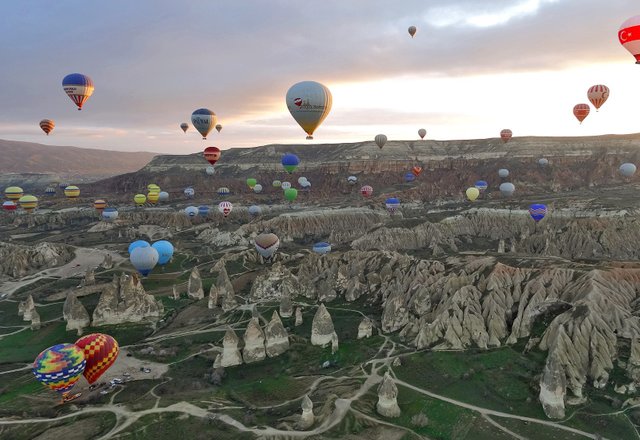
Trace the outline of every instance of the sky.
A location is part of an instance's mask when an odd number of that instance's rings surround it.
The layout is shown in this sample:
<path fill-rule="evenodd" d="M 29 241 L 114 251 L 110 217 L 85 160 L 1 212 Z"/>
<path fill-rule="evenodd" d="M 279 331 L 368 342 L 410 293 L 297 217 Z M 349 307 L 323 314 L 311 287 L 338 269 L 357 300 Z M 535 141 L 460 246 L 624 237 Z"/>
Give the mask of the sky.
<path fill-rule="evenodd" d="M 516 136 L 575 136 L 640 132 L 636 110 L 640 97 L 640 67 L 618 41 L 617 33 L 621 23 L 640 12 L 638 0 L 375 0 L 111 0 L 102 2 L 14 0 L 0 4 L 0 79 L 0 138 L 57 145 L 177 154 L 193 153 L 213 144 L 223 149 L 279 143 L 315 144 L 371 140 L 380 132 L 392 139 L 417 139 L 417 129 L 426 128 L 428 139 L 467 139 L 496 137 L 502 128 L 511 128 Z M 309 142 L 286 108 L 285 95 L 290 86 L 305 79 L 321 82 L 331 90 L 333 101 L 332 111 Z M 80 113 L 61 88 L 62 77 L 76 71 L 92 77 L 96 90 Z M 178 124 L 189 121 L 193 110 L 204 107 L 213 110 L 224 128 L 204 141 L 192 127 L 185 135 Z M 607 84 L 612 95 L 598 113 L 593 110 L 581 126 L 571 112 L 576 103 L 588 103 L 586 91 L 593 84 Z M 56 128 L 47 138 L 37 124 L 43 118 L 55 119 Z M 417 26 L 415 38 L 408 36 L 407 27 Z"/>

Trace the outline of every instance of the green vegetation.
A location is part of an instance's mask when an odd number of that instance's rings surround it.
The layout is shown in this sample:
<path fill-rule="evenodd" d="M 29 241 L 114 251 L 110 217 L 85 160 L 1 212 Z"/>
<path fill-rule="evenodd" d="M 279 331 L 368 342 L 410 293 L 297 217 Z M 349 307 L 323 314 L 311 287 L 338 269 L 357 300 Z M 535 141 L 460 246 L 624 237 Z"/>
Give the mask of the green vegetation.
<path fill-rule="evenodd" d="M 60 343 L 67 342 L 74 342 L 77 338 L 76 332 L 66 332 L 64 322 L 55 322 L 43 325 L 41 329 L 37 331 L 33 331 L 28 328 L 21 332 L 3 337 L 0 341 L 0 361 L 4 363 L 24 362 L 32 362 L 39 353 L 50 346 Z"/>
<path fill-rule="evenodd" d="M 160 440 L 189 439 L 207 439 L 214 438 L 217 440 L 246 440 L 255 439 L 254 435 L 247 433 L 240 433 L 236 429 L 216 420 L 209 419 L 205 420 L 198 418 L 176 413 L 166 413 L 164 414 L 158 414 L 148 415 L 142 418 L 130 427 L 121 438 L 128 440 L 145 440 L 149 439 Z M 212 436 L 211 432 L 215 432 L 215 436 Z"/>

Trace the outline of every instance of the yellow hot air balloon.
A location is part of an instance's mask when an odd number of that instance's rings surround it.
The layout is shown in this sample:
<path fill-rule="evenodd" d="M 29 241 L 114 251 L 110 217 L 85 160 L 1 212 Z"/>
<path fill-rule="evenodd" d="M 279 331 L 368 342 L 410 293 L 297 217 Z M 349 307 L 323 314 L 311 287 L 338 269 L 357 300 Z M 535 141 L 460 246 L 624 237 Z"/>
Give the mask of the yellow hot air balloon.
<path fill-rule="evenodd" d="M 102 213 L 103 210 L 107 207 L 107 203 L 105 200 L 99 199 L 94 201 L 94 207 L 98 212 Z"/>
<path fill-rule="evenodd" d="M 151 191 L 153 192 L 149 192 L 146 198 L 148 202 L 152 203 L 153 204 L 157 203 L 159 201 L 160 193 L 156 191 Z"/>
<path fill-rule="evenodd" d="M 152 184 L 147 185 L 147 190 L 150 192 L 160 192 L 161 190 L 161 188 L 156 184 L 152 183 Z"/>
<path fill-rule="evenodd" d="M 32 195 L 25 195 L 21 197 L 20 197 L 18 202 L 20 206 L 24 211 L 29 212 L 33 211 L 37 206 L 38 201 L 37 197 L 36 197 Z"/>
<path fill-rule="evenodd" d="M 292 116 L 307 134 L 307 139 L 313 139 L 313 133 L 329 114 L 332 106 L 332 97 L 331 93 L 327 87 L 315 81 L 304 81 L 295 84 L 289 89 L 286 95 L 286 104 Z"/>
<path fill-rule="evenodd" d="M 142 206 L 146 203 L 147 197 L 143 194 L 136 194 L 134 197 L 134 201 L 138 206 Z"/>
<path fill-rule="evenodd" d="M 466 194 L 467 198 L 471 201 L 475 201 L 479 196 L 480 195 L 480 191 L 475 187 L 471 187 L 466 190 Z"/>
<path fill-rule="evenodd" d="M 67 186 L 64 190 L 64 194 L 67 198 L 72 199 L 78 198 L 80 194 L 80 190 L 77 186 L 71 185 Z"/>
<path fill-rule="evenodd" d="M 24 194 L 23 189 L 19 187 L 15 186 L 10 186 L 12 187 L 7 187 L 5 190 L 5 194 L 6 198 L 11 199 L 9 200 L 15 201 L 19 200 Z"/>

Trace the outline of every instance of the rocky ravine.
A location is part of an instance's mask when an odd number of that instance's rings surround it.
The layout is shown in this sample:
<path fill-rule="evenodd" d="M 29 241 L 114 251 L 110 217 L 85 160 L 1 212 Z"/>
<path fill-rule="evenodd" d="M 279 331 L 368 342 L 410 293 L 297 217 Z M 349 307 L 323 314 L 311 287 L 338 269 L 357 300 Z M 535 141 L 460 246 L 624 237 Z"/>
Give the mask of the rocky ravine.
<path fill-rule="evenodd" d="M 65 264 L 72 260 L 74 256 L 74 252 L 71 246 L 60 244 L 43 242 L 34 246 L 18 245 L 8 243 L 0 242 L 0 276 L 4 275 L 15 278 L 20 278 L 39 270 L 51 268 Z"/>

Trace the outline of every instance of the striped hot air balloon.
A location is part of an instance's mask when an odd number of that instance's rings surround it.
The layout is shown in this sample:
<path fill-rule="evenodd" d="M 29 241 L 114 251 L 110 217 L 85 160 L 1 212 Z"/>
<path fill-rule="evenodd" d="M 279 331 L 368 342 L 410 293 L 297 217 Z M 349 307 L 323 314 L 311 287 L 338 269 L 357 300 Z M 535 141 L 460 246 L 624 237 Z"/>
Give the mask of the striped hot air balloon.
<path fill-rule="evenodd" d="M 547 207 L 543 204 L 532 204 L 529 208 L 529 213 L 532 218 L 536 223 L 540 221 L 546 216 L 547 212 Z"/>
<path fill-rule="evenodd" d="M 88 76 L 78 73 L 75 73 L 65 76 L 62 82 L 62 85 L 65 92 L 69 97 L 77 106 L 79 111 L 82 109 L 83 105 L 94 92 L 94 85 L 92 80 Z"/>
<path fill-rule="evenodd" d="M 618 34 L 620 44 L 634 56 L 636 60 L 636 64 L 640 64 L 640 15 L 629 18 L 620 27 Z"/>
<path fill-rule="evenodd" d="M 9 211 L 15 211 L 17 208 L 17 204 L 13 201 L 5 201 L 2 206 L 4 210 Z"/>
<path fill-rule="evenodd" d="M 217 194 L 222 197 L 228 196 L 230 193 L 230 192 L 229 188 L 225 187 L 221 187 L 217 189 Z"/>
<path fill-rule="evenodd" d="M 107 203 L 105 200 L 99 199 L 97 200 L 95 200 L 93 205 L 96 210 L 100 213 L 102 213 L 105 208 L 107 207 Z"/>
<path fill-rule="evenodd" d="M 295 171 L 299 165 L 300 161 L 298 157 L 294 154 L 288 153 L 282 157 L 281 163 L 285 170 L 289 173 L 291 173 Z"/>
<path fill-rule="evenodd" d="M 55 345 L 46 349 L 39 354 L 34 361 L 32 371 L 38 381 L 53 390 L 62 393 L 68 392 L 76 383 L 80 378 L 84 371 L 86 366 L 86 362 L 84 352 L 81 348 L 74 344 L 63 343 Z"/>
<path fill-rule="evenodd" d="M 588 98 L 591 103 L 596 109 L 597 112 L 601 106 L 606 102 L 609 96 L 610 92 L 609 88 L 604 85 L 594 85 L 588 89 L 588 93 L 587 94 Z"/>
<path fill-rule="evenodd" d="M 98 333 L 94 333 L 82 337 L 76 341 L 75 345 L 83 350 L 86 364 L 83 374 L 87 380 L 89 384 L 92 384 L 110 368 L 116 360 L 119 353 L 119 345 L 115 339 L 109 335 Z"/>
<path fill-rule="evenodd" d="M 68 185 L 64 190 L 64 194 L 66 198 L 73 199 L 78 198 L 80 195 L 80 189 L 76 186 L 72 185 Z"/>
<path fill-rule="evenodd" d="M 387 136 L 383 134 L 379 134 L 375 136 L 374 140 L 377 146 L 381 149 L 383 148 L 387 141 Z"/>
<path fill-rule="evenodd" d="M 215 163 L 219 160 L 221 155 L 221 151 L 219 148 L 214 146 L 211 146 L 204 149 L 204 157 L 211 165 L 215 165 Z"/>
<path fill-rule="evenodd" d="M 134 197 L 134 203 L 138 206 L 143 206 L 146 202 L 147 199 L 145 195 L 143 194 L 136 194 Z"/>
<path fill-rule="evenodd" d="M 152 191 L 147 194 L 147 201 L 150 203 L 155 204 L 159 201 L 160 197 L 160 192 L 158 191 Z"/>
<path fill-rule="evenodd" d="M 56 194 L 56 189 L 54 186 L 50 186 L 45 189 L 45 195 L 50 196 L 55 196 Z"/>
<path fill-rule="evenodd" d="M 9 199 L 10 200 L 16 201 L 20 199 L 24 194 L 23 189 L 19 187 L 15 186 L 10 186 L 5 189 L 5 197 Z"/>
<path fill-rule="evenodd" d="M 278 236 L 272 233 L 262 233 L 255 237 L 255 247 L 258 253 L 265 259 L 270 260 L 278 249 L 280 242 Z"/>
<path fill-rule="evenodd" d="M 49 119 L 44 119 L 40 121 L 39 125 L 40 127 L 45 133 L 47 135 L 55 128 L 55 124 L 53 120 Z"/>
<path fill-rule="evenodd" d="M 386 209 L 387 209 L 389 213 L 394 214 L 400 206 L 400 201 L 398 198 L 392 197 L 388 198 L 385 202 Z"/>
<path fill-rule="evenodd" d="M 38 201 L 37 197 L 36 197 L 32 195 L 25 195 L 20 198 L 18 202 L 21 208 L 26 212 L 31 212 L 37 207 Z"/>
<path fill-rule="evenodd" d="M 365 197 L 370 197 L 373 193 L 373 189 L 372 187 L 368 185 L 363 185 L 360 190 L 361 194 Z"/>
<path fill-rule="evenodd" d="M 233 207 L 232 203 L 231 203 L 227 201 L 224 201 L 219 203 L 218 208 L 219 212 L 223 214 L 224 217 L 227 217 L 230 213 L 232 211 Z"/>
<path fill-rule="evenodd" d="M 423 168 L 419 166 L 416 166 L 412 167 L 412 172 L 417 178 L 420 175 L 423 169 Z"/>
<path fill-rule="evenodd" d="M 573 111 L 573 113 L 576 118 L 580 123 L 580 125 L 589 114 L 590 112 L 590 108 L 588 104 L 584 104 L 582 103 L 574 106 Z"/>

